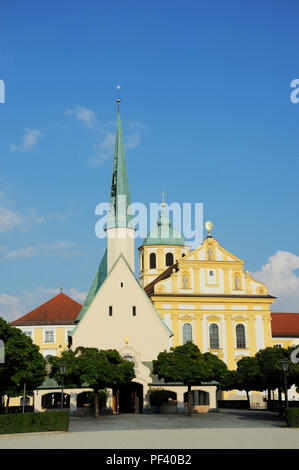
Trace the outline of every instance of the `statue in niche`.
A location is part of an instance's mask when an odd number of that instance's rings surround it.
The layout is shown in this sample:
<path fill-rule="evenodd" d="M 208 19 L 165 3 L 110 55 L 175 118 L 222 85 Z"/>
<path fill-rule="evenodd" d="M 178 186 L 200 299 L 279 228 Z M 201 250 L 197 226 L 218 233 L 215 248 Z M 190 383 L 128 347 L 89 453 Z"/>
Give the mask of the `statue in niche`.
<path fill-rule="evenodd" d="M 239 276 L 235 276 L 235 288 L 236 290 L 240 289 L 239 280 Z"/>
<path fill-rule="evenodd" d="M 183 279 L 183 285 L 184 289 L 187 289 L 188 287 L 188 279 L 186 274 L 184 274 Z"/>
<path fill-rule="evenodd" d="M 212 260 L 212 249 L 210 246 L 208 249 L 208 259 L 211 260 Z"/>

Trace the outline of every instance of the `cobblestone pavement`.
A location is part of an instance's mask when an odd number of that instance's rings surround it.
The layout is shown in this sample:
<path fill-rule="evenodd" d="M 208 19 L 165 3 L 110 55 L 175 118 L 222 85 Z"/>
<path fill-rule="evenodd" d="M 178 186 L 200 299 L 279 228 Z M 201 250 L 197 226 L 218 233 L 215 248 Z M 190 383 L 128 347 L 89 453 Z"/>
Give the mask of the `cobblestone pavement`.
<path fill-rule="evenodd" d="M 258 411 L 251 411 L 221 410 L 221 412 L 196 415 L 190 418 L 183 415 L 139 415 L 127 414 L 102 416 L 97 420 L 93 418 L 71 418 L 69 432 L 36 433 L 0 436 L 0 449 L 51 449 L 55 448 L 70 449 L 78 448 L 93 449 L 223 449 L 299 449 L 299 429 L 286 428 L 284 419 L 278 417 L 277 413 Z"/>

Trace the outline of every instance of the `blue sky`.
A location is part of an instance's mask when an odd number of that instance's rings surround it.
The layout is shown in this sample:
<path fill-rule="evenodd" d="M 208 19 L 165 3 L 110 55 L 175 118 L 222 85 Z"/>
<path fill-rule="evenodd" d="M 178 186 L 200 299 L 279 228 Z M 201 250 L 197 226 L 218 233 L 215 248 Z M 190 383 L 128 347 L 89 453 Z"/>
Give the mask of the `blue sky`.
<path fill-rule="evenodd" d="M 116 122 L 116 84 L 121 86 L 121 110 L 129 180 L 132 200 L 147 204 L 160 201 L 162 191 L 166 192 L 167 202 L 204 202 L 204 220 L 213 220 L 213 234 L 222 246 L 246 261 L 246 268 L 269 286 L 272 295 L 280 296 L 276 310 L 299 311 L 298 137 L 299 105 L 290 101 L 290 82 L 299 77 L 298 46 L 298 5 L 297 1 L 201 1 L 189 0 L 65 1 L 7 1 L 1 3 L 0 56 L 0 77 L 6 85 L 6 102 L 0 105 L 0 306 L 3 317 L 11 318 L 24 313 L 54 295 L 60 287 L 79 301 L 83 301 L 103 253 L 105 243 L 95 237 L 94 227 L 97 219 L 94 213 L 97 203 L 107 200 L 111 184 L 113 139 Z"/>

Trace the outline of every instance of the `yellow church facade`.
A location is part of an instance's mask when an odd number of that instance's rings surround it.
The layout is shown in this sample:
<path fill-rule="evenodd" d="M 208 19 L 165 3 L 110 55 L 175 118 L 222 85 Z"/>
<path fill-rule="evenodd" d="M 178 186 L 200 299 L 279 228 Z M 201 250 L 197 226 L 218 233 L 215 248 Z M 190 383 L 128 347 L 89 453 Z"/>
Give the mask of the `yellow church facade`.
<path fill-rule="evenodd" d="M 154 253 L 156 257 L 156 266 L 160 271 L 153 281 L 145 285 L 145 290 L 160 316 L 173 333 L 171 340 L 173 347 L 181 345 L 190 340 L 196 344 L 202 352 L 210 352 L 216 355 L 226 363 L 229 369 L 235 369 L 238 360 L 243 357 L 253 356 L 261 349 L 273 345 L 271 329 L 271 305 L 276 298 L 268 294 L 267 286 L 254 279 L 244 268 L 244 261 L 240 259 L 222 247 L 209 233 L 199 248 L 192 251 L 188 247 L 169 244 L 157 245 L 144 244 L 139 249 L 140 257 L 144 257 L 141 263 L 140 282 L 145 279 L 150 280 L 154 270 Z M 173 254 L 173 264 L 167 267 L 167 256 Z M 170 220 L 165 216 L 165 224 L 169 225 L 170 234 L 172 229 Z M 223 398 L 229 395 L 225 393 Z M 167 240 L 171 242 L 171 237 Z"/>

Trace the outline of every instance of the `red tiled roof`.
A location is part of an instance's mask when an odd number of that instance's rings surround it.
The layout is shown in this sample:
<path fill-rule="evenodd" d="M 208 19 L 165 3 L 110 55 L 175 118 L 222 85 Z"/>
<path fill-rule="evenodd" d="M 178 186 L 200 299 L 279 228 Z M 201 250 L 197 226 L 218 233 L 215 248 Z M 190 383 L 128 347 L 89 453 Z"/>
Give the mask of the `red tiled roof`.
<path fill-rule="evenodd" d="M 62 324 L 74 324 L 74 321 L 82 308 L 82 305 L 80 304 L 61 292 L 56 296 L 30 312 L 29 313 L 10 323 L 12 326 L 25 325 L 39 325 Z"/>
<path fill-rule="evenodd" d="M 299 313 L 280 313 L 272 312 L 271 317 L 272 337 L 299 337 Z"/>

